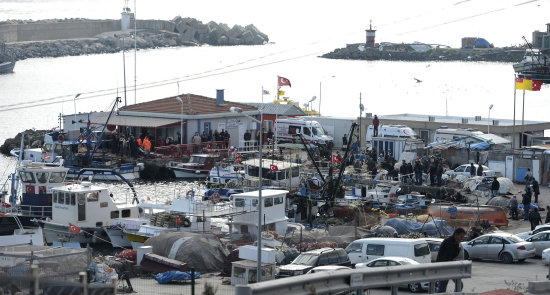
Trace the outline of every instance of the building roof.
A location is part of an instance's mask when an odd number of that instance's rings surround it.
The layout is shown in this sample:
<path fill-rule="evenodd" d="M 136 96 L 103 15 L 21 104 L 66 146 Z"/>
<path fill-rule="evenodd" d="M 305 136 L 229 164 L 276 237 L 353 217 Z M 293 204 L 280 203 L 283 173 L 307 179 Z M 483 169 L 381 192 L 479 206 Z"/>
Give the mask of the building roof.
<path fill-rule="evenodd" d="M 288 116 L 302 116 L 306 115 L 300 108 L 294 105 L 290 104 L 285 104 L 265 103 L 246 103 L 259 109 L 263 114 L 273 115 Z"/>
<path fill-rule="evenodd" d="M 245 104 L 227 101 L 224 101 L 224 105 L 218 105 L 215 98 L 211 98 L 203 96 L 191 94 L 179 95 L 183 102 L 183 111 L 184 117 L 188 116 L 209 114 L 230 113 L 230 107 L 236 107 L 240 108 L 244 111 L 258 111 L 255 107 Z M 132 105 L 125 106 L 119 109 L 122 112 L 134 113 L 165 114 L 170 114 L 180 116 L 181 114 L 182 103 L 177 98 L 176 96 L 165 98 L 151 101 Z"/>
<path fill-rule="evenodd" d="M 378 116 L 381 121 L 384 119 L 413 121 L 428 122 L 426 121 L 441 123 L 457 124 L 470 125 L 487 125 L 487 117 L 481 117 L 481 120 L 476 121 L 474 117 L 452 116 L 422 115 L 424 114 L 394 114 L 390 115 L 384 115 Z M 491 118 L 491 121 L 498 121 L 498 126 L 513 126 L 513 120 L 509 119 L 503 119 Z M 540 124 L 544 123 L 548 124 L 550 122 L 539 121 L 535 121 L 525 120 L 524 123 L 525 125 L 532 124 Z M 521 119 L 516 119 L 516 125 L 521 125 Z M 467 123 L 463 123 L 463 119 L 467 119 Z M 430 117 L 434 120 L 430 121 Z"/>

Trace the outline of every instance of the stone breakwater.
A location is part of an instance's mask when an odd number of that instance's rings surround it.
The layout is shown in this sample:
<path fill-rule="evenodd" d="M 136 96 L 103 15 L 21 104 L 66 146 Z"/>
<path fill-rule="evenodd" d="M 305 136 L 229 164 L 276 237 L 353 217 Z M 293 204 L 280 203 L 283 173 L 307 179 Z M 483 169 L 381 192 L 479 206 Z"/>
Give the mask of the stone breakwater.
<path fill-rule="evenodd" d="M 377 48 L 367 48 L 361 51 L 358 47 L 365 44 L 349 44 L 344 48 L 340 48 L 321 56 L 324 58 L 337 59 L 364 60 L 383 60 L 406 61 L 477 61 L 500 62 L 511 62 L 516 63 L 521 61 L 525 53 L 525 49 L 521 48 L 498 48 L 468 49 L 442 48 L 432 49 L 422 52 L 408 50 L 383 50 L 381 51 Z"/>
<path fill-rule="evenodd" d="M 134 47 L 134 37 L 133 22 L 129 30 L 120 31 L 120 21 L 110 20 L 67 19 L 63 20 L 21 21 L 8 20 L 0 23 L 0 41 L 5 41 L 9 51 L 16 60 L 22 60 L 27 58 L 50 57 L 106 53 L 111 53 Z M 205 24 L 193 18 L 183 18 L 179 16 L 170 21 L 156 20 L 136 20 L 137 32 L 136 44 L 138 49 L 181 46 L 200 46 L 205 44 L 215 46 L 252 45 L 261 45 L 269 42 L 268 36 L 260 31 L 252 24 L 245 26 L 235 25 L 231 27 L 222 23 L 209 22 Z"/>

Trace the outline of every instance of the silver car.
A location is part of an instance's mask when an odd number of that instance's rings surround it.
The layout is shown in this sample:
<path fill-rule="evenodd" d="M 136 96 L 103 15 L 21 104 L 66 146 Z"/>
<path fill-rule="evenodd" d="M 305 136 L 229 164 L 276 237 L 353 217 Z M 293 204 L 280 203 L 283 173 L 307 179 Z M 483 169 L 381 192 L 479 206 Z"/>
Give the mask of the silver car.
<path fill-rule="evenodd" d="M 536 234 L 525 240 L 532 243 L 534 243 L 533 244 L 535 248 L 535 255 L 538 256 L 542 256 L 542 252 L 546 249 L 550 248 L 550 230 L 546 230 L 548 231 L 543 231 Z"/>
<path fill-rule="evenodd" d="M 516 236 L 525 240 L 536 234 L 541 232 L 550 230 L 550 224 L 545 224 L 541 225 L 537 225 L 534 230 L 526 232 L 524 232 L 516 234 Z"/>
<path fill-rule="evenodd" d="M 464 259 L 483 259 L 500 260 L 504 263 L 509 264 L 516 260 L 520 262 L 524 261 L 527 258 L 535 256 L 535 247 L 532 242 L 528 242 L 510 233 L 494 233 L 490 234 L 486 234 L 468 242 L 462 242 L 462 246 L 464 250 Z"/>
<path fill-rule="evenodd" d="M 358 269 L 362 268 L 379 267 L 395 266 L 404 265 L 415 265 L 420 263 L 416 261 L 409 258 L 403 257 L 396 257 L 386 256 L 388 257 L 383 257 L 375 259 L 369 262 L 355 264 L 355 268 Z M 402 286 L 408 288 L 410 292 L 415 293 L 428 290 L 429 286 L 429 282 L 423 282 L 421 283 L 412 283 Z"/>
<path fill-rule="evenodd" d="M 448 170 L 444 173 L 450 177 L 454 177 L 457 175 L 463 175 L 469 177 L 470 177 L 470 164 L 464 164 L 459 166 L 452 170 Z M 487 166 L 482 165 L 483 169 L 483 176 L 490 177 L 495 177 L 496 175 L 495 171 L 494 170 L 490 170 Z M 474 164 L 474 166 L 476 170 L 476 174 L 477 176 L 477 172 L 478 164 Z"/>

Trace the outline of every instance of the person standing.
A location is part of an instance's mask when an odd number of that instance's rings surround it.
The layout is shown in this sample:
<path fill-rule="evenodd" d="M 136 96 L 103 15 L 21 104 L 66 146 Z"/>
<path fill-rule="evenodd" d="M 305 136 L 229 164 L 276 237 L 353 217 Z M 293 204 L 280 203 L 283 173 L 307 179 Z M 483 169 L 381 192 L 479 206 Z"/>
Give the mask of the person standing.
<path fill-rule="evenodd" d="M 454 207 L 454 203 L 451 203 L 447 210 L 451 219 L 456 219 L 456 217 L 458 213 L 458 209 L 455 205 Z"/>
<path fill-rule="evenodd" d="M 481 162 L 478 163 L 477 172 L 477 176 L 483 176 L 483 165 L 482 167 Z"/>
<path fill-rule="evenodd" d="M 407 165 L 405 160 L 402 160 L 402 163 L 399 169 L 399 173 L 401 174 L 401 180 L 403 184 L 407 183 L 407 177 L 408 179 L 407 172 Z"/>
<path fill-rule="evenodd" d="M 550 223 L 550 206 L 546 206 L 547 214 L 545 219 L 545 223 Z"/>
<path fill-rule="evenodd" d="M 535 229 L 537 225 L 539 225 L 542 221 L 540 214 L 537 208 L 532 208 L 534 209 L 530 211 L 529 218 L 531 225 L 531 230 L 533 230 Z"/>
<path fill-rule="evenodd" d="M 476 174 L 476 169 L 473 163 L 471 163 L 470 170 L 470 177 L 474 177 Z"/>
<path fill-rule="evenodd" d="M 422 185 L 422 180 L 423 168 L 419 160 L 416 160 L 414 167 L 415 180 L 415 184 L 418 185 Z"/>
<path fill-rule="evenodd" d="M 493 197 L 497 196 L 499 194 L 500 184 L 496 177 L 495 177 L 491 185 L 491 189 L 492 191 Z"/>
<path fill-rule="evenodd" d="M 533 177 L 531 179 L 531 183 L 535 199 L 535 203 L 538 203 L 538 197 L 540 193 L 539 186 L 539 184 L 537 180 Z"/>
<path fill-rule="evenodd" d="M 441 244 L 436 260 L 436 262 L 443 262 L 452 261 L 457 259 L 460 253 L 460 244 L 464 237 L 466 233 L 464 229 L 459 227 L 454 230 L 453 234 L 445 239 Z M 443 293 L 447 291 L 448 280 L 443 280 L 438 282 L 437 287 L 437 293 Z"/>
<path fill-rule="evenodd" d="M 348 143 L 347 134 L 344 134 L 343 139 L 342 137 L 342 142 L 343 144 L 342 149 L 345 149 L 347 147 Z"/>
<path fill-rule="evenodd" d="M 511 218 L 514 220 L 518 220 L 518 201 L 516 197 L 517 196 L 513 196 L 513 198 L 511 199 L 509 204 L 511 213 Z M 547 217 L 548 219 L 548 216 Z"/>
<path fill-rule="evenodd" d="M 437 185 L 439 188 L 442 184 L 442 175 L 444 170 L 442 162 L 437 165 L 436 172 L 437 181 Z"/>
<path fill-rule="evenodd" d="M 249 130 L 245 130 L 247 131 L 245 132 L 243 138 L 245 142 L 245 146 L 246 150 L 250 150 L 249 149 L 251 138 L 251 134 Z"/>
<path fill-rule="evenodd" d="M 377 137 L 378 135 L 379 120 L 376 114 L 373 119 L 373 137 Z"/>
<path fill-rule="evenodd" d="M 430 186 L 435 186 L 436 182 L 435 183 L 436 177 L 437 167 L 435 163 L 431 163 L 429 170 L 430 184 Z"/>
<path fill-rule="evenodd" d="M 528 188 L 524 194 L 522 196 L 522 203 L 524 207 L 524 221 L 528 221 L 529 219 L 529 212 L 531 201 L 531 190 Z"/>

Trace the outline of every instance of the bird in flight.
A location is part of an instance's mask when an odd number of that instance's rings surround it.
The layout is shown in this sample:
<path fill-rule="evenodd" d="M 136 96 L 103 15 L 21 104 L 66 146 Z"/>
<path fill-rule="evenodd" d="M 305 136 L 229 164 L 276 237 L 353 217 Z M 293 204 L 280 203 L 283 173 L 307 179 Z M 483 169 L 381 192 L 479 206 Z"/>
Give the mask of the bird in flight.
<path fill-rule="evenodd" d="M 413 79 L 415 79 L 417 83 L 421 83 L 423 81 L 416 78 Z"/>

